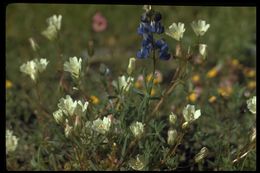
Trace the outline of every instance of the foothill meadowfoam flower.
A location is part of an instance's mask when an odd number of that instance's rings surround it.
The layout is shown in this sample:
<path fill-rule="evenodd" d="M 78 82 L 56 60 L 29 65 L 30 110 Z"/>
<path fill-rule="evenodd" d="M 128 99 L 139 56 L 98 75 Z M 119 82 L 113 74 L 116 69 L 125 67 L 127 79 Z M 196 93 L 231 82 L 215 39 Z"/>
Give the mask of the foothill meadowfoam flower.
<path fill-rule="evenodd" d="M 191 24 L 193 30 L 197 36 L 203 36 L 206 32 L 210 26 L 210 24 L 206 24 L 206 21 L 204 20 L 198 20 L 197 22 L 193 21 Z"/>
<path fill-rule="evenodd" d="M 16 150 L 18 143 L 19 138 L 17 138 L 14 134 L 13 136 L 13 131 L 9 130 L 6 130 L 6 154 L 11 153 L 9 152 L 14 152 Z"/>
<path fill-rule="evenodd" d="M 131 160 L 130 158 L 129 165 L 130 167 L 135 170 L 140 170 L 138 171 L 143 170 L 144 166 L 145 166 L 145 162 L 144 162 L 145 160 L 143 155 L 139 155 L 139 153 L 134 160 L 133 157 Z"/>
<path fill-rule="evenodd" d="M 144 130 L 144 125 L 140 122 L 137 121 L 137 122 L 131 124 L 130 129 L 133 134 L 135 137 L 139 137 L 143 134 Z"/>
<path fill-rule="evenodd" d="M 169 145 L 173 145 L 176 139 L 177 135 L 177 131 L 175 129 L 172 129 L 168 130 L 168 135 L 167 142 Z"/>
<path fill-rule="evenodd" d="M 175 124 L 177 120 L 177 118 L 176 113 L 175 115 L 172 111 L 171 114 L 169 116 L 169 121 L 171 125 L 175 125 Z"/>
<path fill-rule="evenodd" d="M 80 58 L 75 57 L 71 57 L 71 59 L 70 57 L 68 62 L 67 60 L 64 64 L 64 71 L 70 72 L 73 78 L 77 78 L 75 79 L 79 78 L 80 74 L 81 66 L 82 59 Z"/>
<path fill-rule="evenodd" d="M 119 77 L 118 76 L 118 81 L 114 81 L 113 80 L 112 85 L 119 90 L 124 90 L 122 91 L 127 92 L 132 85 L 132 84 L 134 80 L 134 79 L 135 78 L 131 77 L 126 78 L 124 75 Z"/>
<path fill-rule="evenodd" d="M 251 113 L 256 114 L 256 96 L 253 96 L 253 97 L 247 100 L 247 107 Z"/>
<path fill-rule="evenodd" d="M 193 121 L 197 119 L 201 116 L 201 112 L 200 109 L 196 110 L 195 111 L 195 106 L 193 105 L 188 104 L 183 110 L 183 116 L 186 122 L 188 122 L 188 123 Z"/>
<path fill-rule="evenodd" d="M 107 117 L 104 117 L 102 121 L 100 118 L 99 118 L 94 121 L 93 120 L 93 124 L 92 126 L 93 130 L 94 130 L 102 134 L 104 134 L 108 132 L 110 128 L 111 124 L 111 119 Z"/>
<path fill-rule="evenodd" d="M 42 30 L 42 35 L 46 37 L 48 39 L 52 41 L 52 40 L 56 39 L 58 32 L 61 28 L 61 24 L 62 16 L 60 15 L 56 16 L 58 15 L 54 15 L 50 17 L 46 20 L 48 25 L 48 26 L 43 32 Z"/>
<path fill-rule="evenodd" d="M 30 76 L 33 81 L 36 81 L 37 78 L 39 73 L 43 72 L 46 68 L 49 62 L 49 61 L 45 60 L 47 59 L 43 59 L 37 60 L 39 59 L 34 59 L 25 63 L 20 66 L 20 71 Z"/>
<path fill-rule="evenodd" d="M 178 41 L 181 41 L 179 40 L 183 37 L 183 33 L 185 32 L 184 24 L 180 22 L 179 21 L 178 25 L 175 23 L 174 23 L 171 25 L 170 25 L 168 30 L 166 30 L 166 34 L 171 37 Z"/>

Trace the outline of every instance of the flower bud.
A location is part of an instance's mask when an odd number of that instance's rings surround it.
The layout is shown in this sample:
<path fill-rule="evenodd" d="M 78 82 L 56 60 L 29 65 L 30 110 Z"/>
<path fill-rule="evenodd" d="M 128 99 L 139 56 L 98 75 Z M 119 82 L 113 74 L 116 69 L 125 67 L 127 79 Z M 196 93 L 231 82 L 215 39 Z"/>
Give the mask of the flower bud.
<path fill-rule="evenodd" d="M 204 60 L 205 60 L 207 52 L 206 53 L 207 47 L 207 45 L 205 44 L 199 44 L 199 52 L 202 56 Z"/>
<path fill-rule="evenodd" d="M 65 135 L 67 138 L 71 135 L 73 127 L 69 125 L 67 119 L 66 120 L 65 133 Z"/>
<path fill-rule="evenodd" d="M 177 131 L 175 130 L 169 130 L 168 133 L 167 143 L 170 145 L 173 145 L 177 136 Z"/>
<path fill-rule="evenodd" d="M 254 128 L 252 134 L 250 136 L 250 141 L 252 142 L 256 140 L 256 128 Z"/>
<path fill-rule="evenodd" d="M 182 129 L 185 129 L 189 127 L 189 123 L 188 122 L 184 122 L 182 125 Z"/>
<path fill-rule="evenodd" d="M 81 119 L 79 115 L 77 115 L 75 119 L 74 128 L 76 129 L 80 129 L 81 125 Z"/>
<path fill-rule="evenodd" d="M 169 120 L 170 124 L 174 125 L 176 123 L 177 117 L 172 111 L 171 114 L 169 116 Z"/>
<path fill-rule="evenodd" d="M 137 60 L 133 57 L 129 59 L 129 62 L 127 71 L 128 75 L 131 75 L 133 72 L 135 68 L 135 62 Z"/>
<path fill-rule="evenodd" d="M 203 159 L 208 155 L 208 149 L 205 147 L 203 147 L 200 151 L 195 157 L 195 162 L 197 163 L 201 161 Z"/>
<path fill-rule="evenodd" d="M 58 109 L 60 110 L 55 111 L 53 114 L 53 116 L 55 120 L 58 124 L 62 124 L 64 121 L 64 117 L 62 111 L 63 110 Z"/>
<path fill-rule="evenodd" d="M 31 46 L 33 50 L 33 51 L 37 51 L 38 48 L 39 50 L 39 46 L 38 45 L 32 37 L 30 37 L 29 40 Z"/>

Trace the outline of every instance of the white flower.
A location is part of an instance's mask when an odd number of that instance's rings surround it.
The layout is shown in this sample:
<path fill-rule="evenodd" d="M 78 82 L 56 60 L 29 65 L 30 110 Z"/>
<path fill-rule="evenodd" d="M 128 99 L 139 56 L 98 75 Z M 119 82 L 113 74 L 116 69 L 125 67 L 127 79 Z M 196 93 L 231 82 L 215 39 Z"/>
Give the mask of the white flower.
<path fill-rule="evenodd" d="M 53 116 L 56 122 L 59 124 L 63 123 L 64 119 L 62 110 L 58 109 L 60 110 L 55 111 L 53 114 Z"/>
<path fill-rule="evenodd" d="M 105 117 L 104 116 L 103 121 L 99 118 L 97 120 L 93 121 L 93 123 L 92 128 L 96 131 L 102 134 L 104 134 L 109 131 L 111 124 L 111 120 L 109 118 Z"/>
<path fill-rule="evenodd" d="M 134 78 L 130 77 L 127 78 L 127 80 L 125 76 L 121 76 L 119 77 L 118 78 L 118 82 L 114 81 L 112 83 L 113 86 L 119 90 L 124 90 L 122 91 L 127 92 L 132 84 L 132 83 L 134 80 Z"/>
<path fill-rule="evenodd" d="M 206 44 L 199 44 L 199 51 L 200 53 L 203 57 L 205 59 L 207 52 L 206 53 L 207 48 L 206 50 L 207 46 Z"/>
<path fill-rule="evenodd" d="M 33 81 L 35 81 L 37 76 L 37 66 L 35 62 L 33 61 L 29 61 L 25 63 L 20 66 L 20 71 L 30 76 Z"/>
<path fill-rule="evenodd" d="M 46 38 L 50 40 L 54 40 L 57 36 L 58 30 L 60 30 L 61 26 L 61 21 L 62 17 L 60 14 L 58 17 L 55 15 L 53 15 L 53 16 L 47 19 L 48 26 L 47 29 L 45 29 L 42 33 L 42 35 L 46 37 Z"/>
<path fill-rule="evenodd" d="M 174 125 L 176 123 L 177 117 L 172 111 L 171 114 L 169 116 L 169 120 L 170 124 Z"/>
<path fill-rule="evenodd" d="M 67 60 L 64 64 L 64 71 L 70 72 L 73 78 L 79 78 L 81 68 L 81 64 L 82 60 L 80 57 L 79 59 L 76 57 L 72 57 L 68 59 L 70 60 L 68 62 Z"/>
<path fill-rule="evenodd" d="M 51 16 L 51 17 L 47 19 L 47 22 L 49 26 L 56 26 L 54 27 L 58 30 L 60 30 L 61 26 L 62 15 L 57 16 L 55 15 Z"/>
<path fill-rule="evenodd" d="M 253 97 L 247 100 L 247 106 L 250 112 L 254 114 L 256 114 L 256 96 L 253 96 Z"/>
<path fill-rule="evenodd" d="M 191 122 L 197 119 L 201 116 L 201 112 L 200 109 L 199 109 L 195 111 L 195 106 L 193 105 L 189 105 L 189 104 L 184 108 L 183 113 L 183 115 L 186 122 Z"/>
<path fill-rule="evenodd" d="M 174 23 L 171 25 L 170 25 L 168 30 L 166 30 L 166 34 L 175 39 L 178 41 L 183 37 L 183 33 L 185 32 L 184 24 L 180 22 L 179 21 L 178 25 L 175 23 Z"/>
<path fill-rule="evenodd" d="M 37 68 L 39 72 L 43 72 L 46 68 L 49 62 L 45 59 L 40 58 L 42 59 L 38 60 L 37 58 L 36 61 L 35 61 L 37 65 Z"/>
<path fill-rule="evenodd" d="M 74 114 L 81 116 L 83 116 L 86 111 L 89 104 L 90 103 L 86 101 L 84 104 L 80 101 L 77 101 L 77 105 L 75 109 Z"/>
<path fill-rule="evenodd" d="M 9 130 L 6 130 L 6 154 L 7 154 L 16 150 L 19 138 L 17 138 L 14 134 L 13 136 L 13 131 Z"/>
<path fill-rule="evenodd" d="M 131 75 L 135 68 L 135 61 L 137 60 L 133 57 L 129 59 L 129 62 L 127 72 L 130 76 Z"/>
<path fill-rule="evenodd" d="M 42 35 L 46 37 L 48 39 L 52 41 L 53 40 L 57 37 L 57 31 L 55 27 L 56 26 L 51 25 L 49 26 L 48 27 L 48 28 L 42 32 Z"/>
<path fill-rule="evenodd" d="M 34 52 L 35 51 L 40 48 L 39 47 L 38 45 L 32 37 L 30 37 L 29 40 L 31 46 Z"/>
<path fill-rule="evenodd" d="M 59 109 L 61 109 L 63 112 L 64 113 L 68 116 L 70 115 L 71 116 L 75 115 L 74 114 L 74 112 L 77 106 L 77 101 L 73 102 L 73 99 L 68 95 L 66 95 L 66 99 L 62 98 L 59 101 L 58 105 Z"/>
<path fill-rule="evenodd" d="M 210 24 L 206 24 L 206 21 L 202 20 L 198 20 L 197 22 L 193 21 L 191 24 L 192 28 L 193 28 L 193 30 L 197 36 L 203 36 L 210 26 Z"/>
<path fill-rule="evenodd" d="M 136 157 L 136 159 L 130 159 L 129 164 L 130 167 L 135 170 L 139 170 L 139 171 L 143 169 L 145 165 L 144 160 L 145 162 L 144 156 L 140 156 L 139 153 Z"/>
<path fill-rule="evenodd" d="M 40 62 L 38 59 L 34 59 L 25 63 L 20 66 L 20 71 L 30 76 L 33 81 L 35 81 L 38 76 L 39 71 L 40 72 L 43 72 L 46 68 L 49 62 L 45 59 L 40 59 Z"/>
<path fill-rule="evenodd" d="M 132 124 L 131 123 L 130 129 L 135 137 L 139 137 L 143 134 L 144 130 L 144 125 L 140 122 L 136 122 Z"/>
<path fill-rule="evenodd" d="M 195 162 L 197 163 L 201 161 L 203 159 L 208 155 L 208 149 L 205 147 L 203 147 L 200 151 L 200 152 L 195 155 Z"/>
<path fill-rule="evenodd" d="M 167 142 L 169 145 L 173 145 L 177 136 L 177 132 L 178 131 L 174 130 L 170 129 L 172 130 L 168 130 L 168 135 Z"/>

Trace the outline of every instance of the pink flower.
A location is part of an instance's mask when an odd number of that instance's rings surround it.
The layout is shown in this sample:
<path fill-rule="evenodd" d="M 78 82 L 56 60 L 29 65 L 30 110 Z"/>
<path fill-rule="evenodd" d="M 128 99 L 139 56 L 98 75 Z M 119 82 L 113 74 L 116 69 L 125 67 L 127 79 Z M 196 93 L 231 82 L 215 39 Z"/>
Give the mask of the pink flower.
<path fill-rule="evenodd" d="M 93 16 L 92 21 L 92 27 L 95 32 L 100 32 L 104 31 L 107 27 L 107 19 L 99 12 L 95 12 L 97 13 Z"/>

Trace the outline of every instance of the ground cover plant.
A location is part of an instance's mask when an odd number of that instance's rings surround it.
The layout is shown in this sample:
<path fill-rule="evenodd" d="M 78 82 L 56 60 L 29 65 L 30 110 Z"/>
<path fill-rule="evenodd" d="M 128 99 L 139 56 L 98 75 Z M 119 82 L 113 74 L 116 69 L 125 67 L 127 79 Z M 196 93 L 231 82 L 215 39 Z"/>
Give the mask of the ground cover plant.
<path fill-rule="evenodd" d="M 7 7 L 6 20 L 6 169 L 11 170 L 113 170 L 117 171 L 134 170 L 186 170 L 190 171 L 221 170 L 256 170 L 256 55 L 255 51 L 256 35 L 256 11 L 254 7 L 196 7 L 136 5 L 78 5 L 12 4 Z"/>

